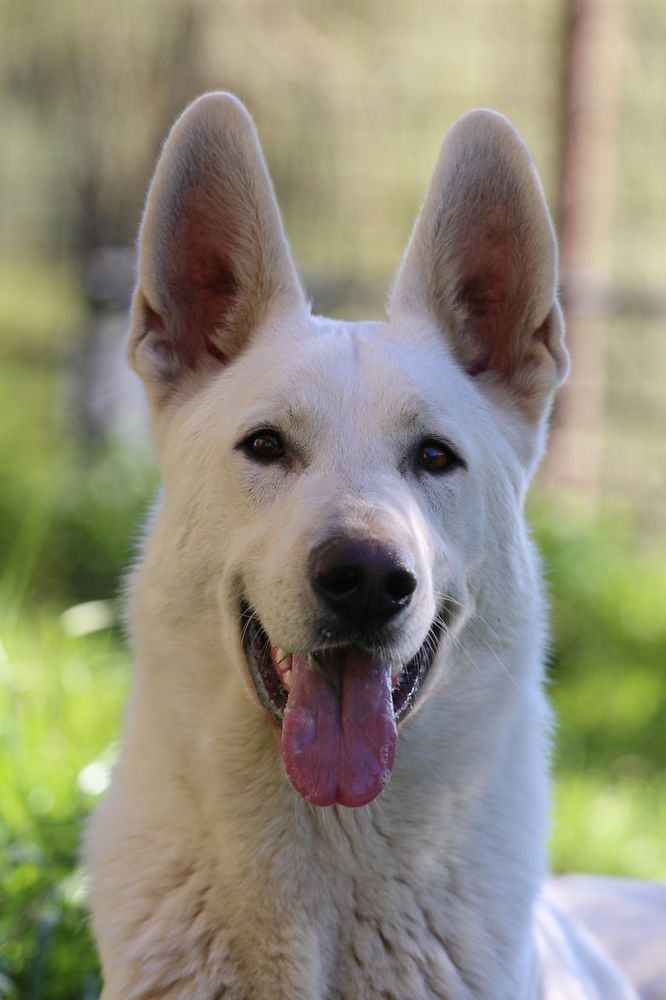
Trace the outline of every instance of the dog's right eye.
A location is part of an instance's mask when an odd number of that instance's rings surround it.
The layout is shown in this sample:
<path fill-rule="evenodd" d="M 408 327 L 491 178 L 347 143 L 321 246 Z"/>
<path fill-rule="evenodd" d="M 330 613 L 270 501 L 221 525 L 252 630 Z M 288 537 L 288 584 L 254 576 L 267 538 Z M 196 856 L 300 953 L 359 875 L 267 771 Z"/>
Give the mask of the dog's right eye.
<path fill-rule="evenodd" d="M 461 458 L 447 445 L 437 439 L 426 439 L 420 444 L 416 461 L 420 467 L 431 473 L 438 474 L 449 472 L 464 464 Z"/>
<path fill-rule="evenodd" d="M 285 455 L 285 447 L 281 437 L 274 429 L 264 428 L 253 432 L 244 439 L 239 446 L 249 457 L 264 462 L 276 461 Z"/>

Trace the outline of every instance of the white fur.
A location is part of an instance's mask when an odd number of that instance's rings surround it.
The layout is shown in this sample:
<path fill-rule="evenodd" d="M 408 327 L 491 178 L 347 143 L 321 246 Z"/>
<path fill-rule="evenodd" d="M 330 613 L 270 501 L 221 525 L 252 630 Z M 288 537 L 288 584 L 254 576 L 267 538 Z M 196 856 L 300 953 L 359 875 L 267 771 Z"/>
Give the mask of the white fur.
<path fill-rule="evenodd" d="M 130 353 L 147 386 L 164 479 L 164 494 L 129 592 L 130 636 L 138 668 L 111 790 L 92 820 L 86 844 L 94 928 L 104 965 L 104 1000 L 248 998 L 445 1000 L 612 1000 L 635 996 L 620 974 L 548 904 L 535 905 L 547 865 L 549 713 L 543 691 L 544 608 L 538 566 L 522 515 L 526 489 L 543 447 L 551 394 L 567 369 L 556 293 L 555 245 L 541 189 L 525 147 L 508 122 L 489 111 L 466 116 L 450 133 L 393 293 L 389 322 L 352 324 L 311 317 L 293 267 L 252 123 L 241 105 L 228 95 L 206 95 L 174 127 L 157 170 L 144 219 Z M 238 603 L 241 592 L 258 612 L 273 642 L 287 649 L 309 649 L 317 606 L 306 572 L 308 554 L 333 531 L 390 540 L 411 558 L 420 584 L 387 655 L 404 662 L 420 647 L 444 595 L 457 609 L 414 711 L 401 728 L 393 777 L 381 797 L 359 810 L 312 807 L 292 788 L 283 771 L 275 728 L 257 699 L 241 645 Z M 253 464 L 236 445 L 251 429 L 277 425 L 288 438 L 294 457 L 288 466 Z M 417 475 L 410 463 L 418 441 L 428 435 L 448 440 L 467 465 L 441 477 Z"/>

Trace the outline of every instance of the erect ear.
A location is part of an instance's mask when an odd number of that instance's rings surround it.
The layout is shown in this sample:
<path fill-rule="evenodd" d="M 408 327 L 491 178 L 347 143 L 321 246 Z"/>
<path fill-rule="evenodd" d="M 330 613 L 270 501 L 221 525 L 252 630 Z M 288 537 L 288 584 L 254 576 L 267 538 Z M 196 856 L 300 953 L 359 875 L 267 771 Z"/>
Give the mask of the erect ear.
<path fill-rule="evenodd" d="M 270 315 L 305 309 L 303 294 L 292 262 L 254 124 L 242 104 L 229 94 L 212 92 L 199 98 L 179 117 L 167 139 L 148 193 L 139 246 L 139 284 L 134 298 L 129 354 L 132 364 L 143 377 L 150 396 L 158 402 L 190 373 L 221 366 L 240 351 L 260 322 Z"/>
<path fill-rule="evenodd" d="M 564 345 L 562 315 L 556 300 L 557 253 L 554 235 L 539 178 L 523 139 L 501 114 L 479 109 L 460 118 L 445 138 L 438 163 L 396 281 L 390 305 L 392 318 L 404 313 L 426 315 L 448 338 L 459 363 L 481 384 L 499 385 L 532 419 L 540 417 L 554 388 L 566 375 L 568 360 Z"/>

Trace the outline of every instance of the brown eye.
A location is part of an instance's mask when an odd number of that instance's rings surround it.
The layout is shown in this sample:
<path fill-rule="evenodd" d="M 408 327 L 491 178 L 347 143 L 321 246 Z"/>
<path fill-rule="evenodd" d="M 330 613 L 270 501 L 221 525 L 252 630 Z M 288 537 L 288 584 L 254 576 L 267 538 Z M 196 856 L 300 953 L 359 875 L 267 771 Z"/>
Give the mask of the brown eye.
<path fill-rule="evenodd" d="M 285 453 L 285 448 L 281 437 L 276 431 L 267 428 L 251 433 L 240 445 L 250 457 L 265 462 L 275 461 L 283 457 Z"/>
<path fill-rule="evenodd" d="M 453 451 L 446 445 L 441 442 L 429 439 L 425 441 L 420 445 L 418 453 L 418 465 L 429 472 L 434 473 L 439 473 L 450 470 L 461 463 Z"/>

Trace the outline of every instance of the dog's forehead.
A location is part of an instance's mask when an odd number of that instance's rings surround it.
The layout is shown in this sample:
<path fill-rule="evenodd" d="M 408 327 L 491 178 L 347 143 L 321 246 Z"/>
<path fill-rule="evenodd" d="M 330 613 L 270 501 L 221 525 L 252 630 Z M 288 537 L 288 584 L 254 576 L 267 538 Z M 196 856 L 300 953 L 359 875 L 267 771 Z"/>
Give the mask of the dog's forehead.
<path fill-rule="evenodd" d="M 269 338 L 259 338 L 245 359 L 238 359 L 238 386 L 245 386 L 242 409 L 269 407 L 288 409 L 292 417 L 313 421 L 318 416 L 349 416 L 352 412 L 376 425 L 384 423 L 427 421 L 431 411 L 436 410 L 440 417 L 448 411 L 466 409 L 465 381 L 447 349 L 443 338 L 429 337 L 379 321 L 353 322 L 311 316 L 307 325 L 276 330 Z M 245 367 L 253 373 L 250 393 L 245 376 Z"/>

